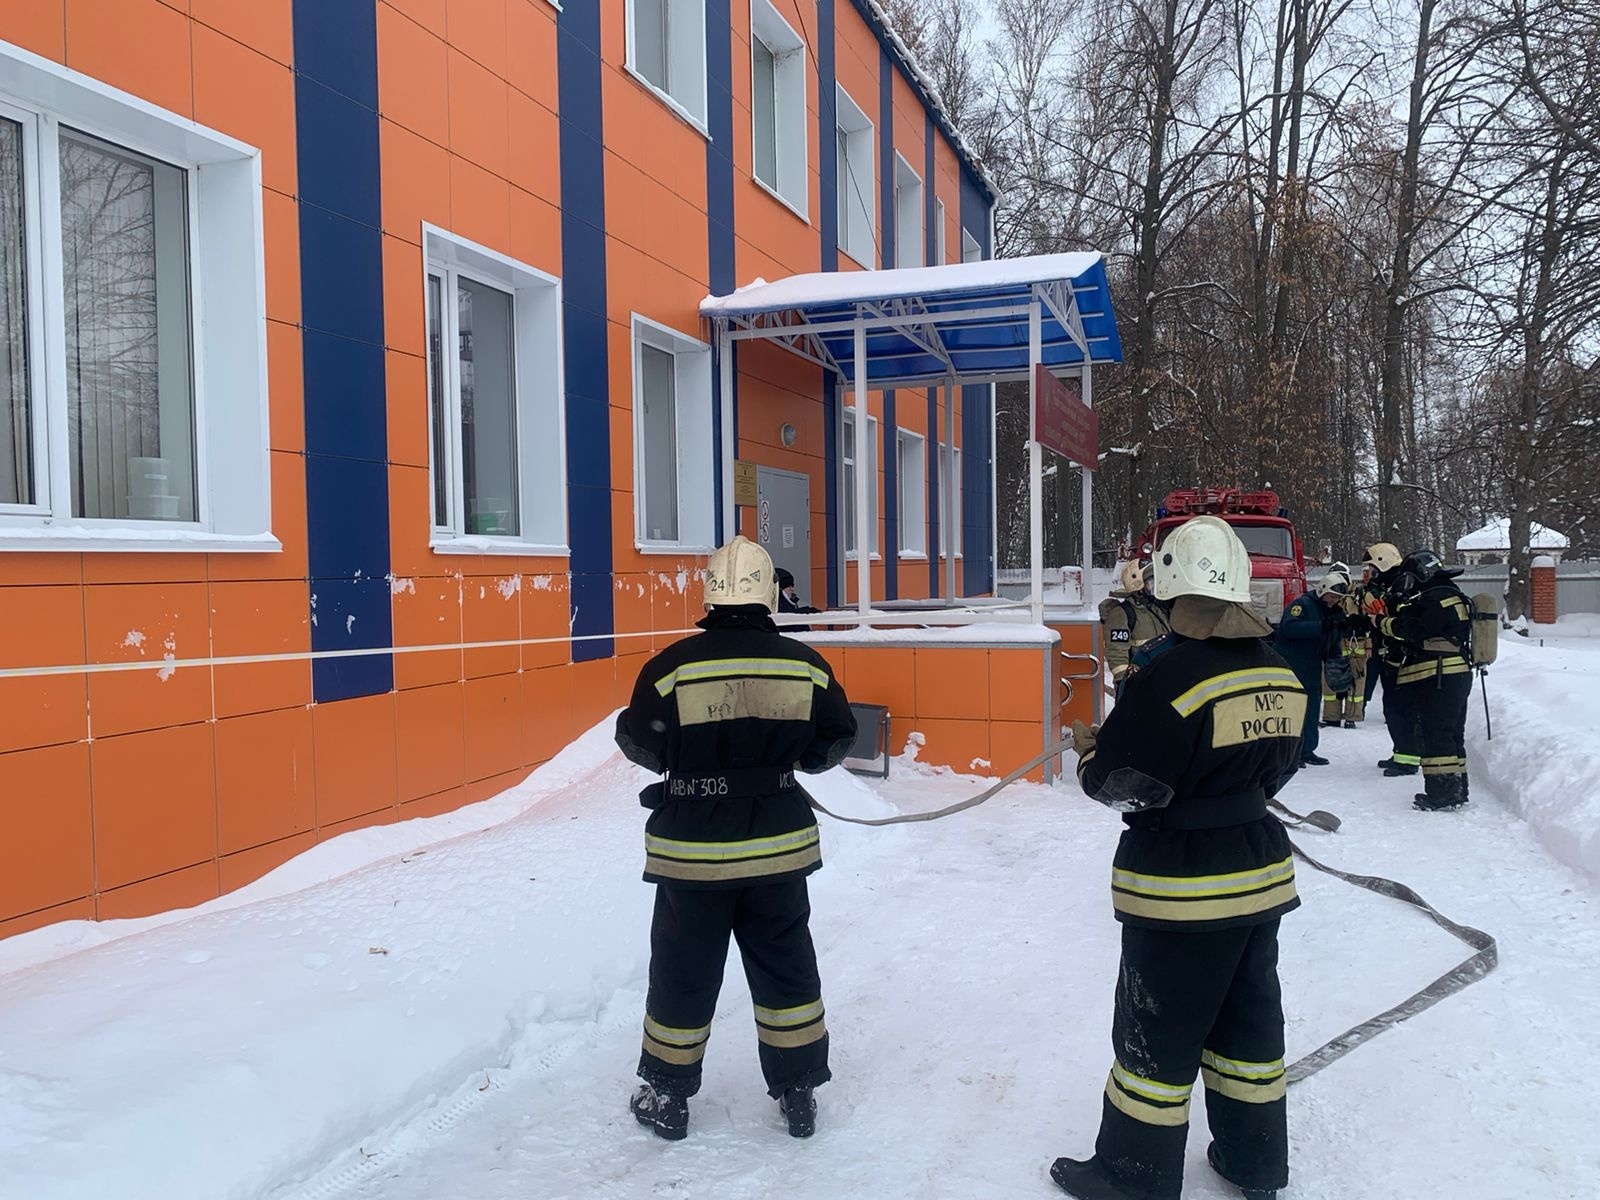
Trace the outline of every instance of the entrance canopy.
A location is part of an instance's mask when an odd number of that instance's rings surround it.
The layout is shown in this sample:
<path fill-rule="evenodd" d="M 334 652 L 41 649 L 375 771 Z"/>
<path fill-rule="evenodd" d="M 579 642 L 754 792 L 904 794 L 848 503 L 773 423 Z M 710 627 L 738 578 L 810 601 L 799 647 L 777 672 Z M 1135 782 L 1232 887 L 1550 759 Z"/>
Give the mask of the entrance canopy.
<path fill-rule="evenodd" d="M 1122 354 L 1101 254 L 1073 253 L 901 269 L 811 273 L 770 283 L 759 281 L 725 296 L 706 298 L 700 314 L 729 330 L 734 340 L 756 338 L 784 343 L 788 349 L 836 373 L 845 383 L 856 383 L 855 335 L 858 324 L 866 326 L 866 378 L 869 389 L 948 383 L 980 383 L 1028 379 L 1032 360 L 1059 371 L 1092 362 L 1121 362 Z M 1038 357 L 1030 355 L 1030 314 L 1037 298 L 1042 308 Z"/>
<path fill-rule="evenodd" d="M 743 340 L 768 340 L 828 370 L 854 393 L 854 463 L 867 464 L 868 390 L 945 385 L 945 443 L 954 445 L 953 387 L 1026 379 L 1030 384 L 1029 480 L 1032 606 L 1035 621 L 1043 621 L 1042 450 L 1037 439 L 1038 367 L 1080 379 L 1082 403 L 1092 407 L 1092 364 L 1121 362 L 1122 354 L 1101 254 L 1073 253 L 901 269 L 812 273 L 773 282 L 757 281 L 728 295 L 705 298 L 699 311 L 713 324 L 718 353 L 722 423 L 725 528 L 735 529 L 732 343 Z M 854 472 L 854 545 L 871 546 L 869 488 L 876 488 L 877 463 Z M 1091 467 L 1083 468 L 1082 538 L 1086 585 L 1091 555 Z M 871 571 L 857 570 L 857 604 L 864 619 L 871 611 Z M 945 577 L 946 599 L 955 599 L 955 556 L 947 555 Z M 947 507 L 941 527 L 953 517 Z"/>

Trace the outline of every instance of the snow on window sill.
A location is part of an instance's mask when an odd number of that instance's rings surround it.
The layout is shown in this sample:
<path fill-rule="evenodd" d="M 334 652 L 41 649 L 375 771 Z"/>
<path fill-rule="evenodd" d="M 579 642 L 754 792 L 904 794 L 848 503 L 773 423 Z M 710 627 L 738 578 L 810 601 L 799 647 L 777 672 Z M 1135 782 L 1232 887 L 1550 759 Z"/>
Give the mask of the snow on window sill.
<path fill-rule="evenodd" d="M 436 535 L 430 542 L 430 549 L 436 554 L 485 555 L 500 555 L 530 557 L 570 557 L 569 547 L 549 545 L 482 536 L 441 537 Z"/>
<path fill-rule="evenodd" d="M 0 526 L 0 551 L 113 552 L 198 552 L 278 553 L 283 545 L 270 533 L 240 535 L 219 533 L 195 527 L 163 528 L 153 525 L 93 525 L 53 523 L 27 526 Z"/>
<path fill-rule="evenodd" d="M 874 551 L 869 554 L 869 561 L 874 562 L 882 562 L 882 552 Z M 858 556 L 856 552 L 852 550 L 845 553 L 846 562 L 853 562 L 857 561 Z"/>
<path fill-rule="evenodd" d="M 705 121 L 696 116 L 672 95 L 657 86 L 630 64 L 623 64 L 627 74 L 664 104 L 673 114 L 697 132 L 709 143 L 713 140 Z"/>
<path fill-rule="evenodd" d="M 915 550 L 906 550 L 902 549 L 899 553 L 899 559 L 904 560 L 920 561 L 927 562 L 928 556 L 925 551 Z"/>
<path fill-rule="evenodd" d="M 636 541 L 635 548 L 638 553 L 644 555 L 703 556 L 709 555 L 717 548 L 713 546 L 688 543 L 641 542 Z"/>

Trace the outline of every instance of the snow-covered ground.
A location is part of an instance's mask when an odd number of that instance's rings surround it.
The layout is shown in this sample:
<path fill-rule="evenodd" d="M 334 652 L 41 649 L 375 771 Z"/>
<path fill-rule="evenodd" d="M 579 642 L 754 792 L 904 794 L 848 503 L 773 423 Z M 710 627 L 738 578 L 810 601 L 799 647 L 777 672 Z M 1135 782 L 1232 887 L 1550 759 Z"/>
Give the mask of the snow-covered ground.
<path fill-rule="evenodd" d="M 636 1127 L 624 1108 L 638 1051 L 651 890 L 639 881 L 642 774 L 615 757 L 603 725 L 510 795 L 455 815 L 349 835 L 293 862 L 247 891 L 173 920 L 47 929 L 0 944 L 0 1193 L 7 1200 L 524 1200 L 528 1198 L 969 1197 L 1056 1195 L 1044 1172 L 1053 1156 L 1090 1150 L 1106 1068 L 1117 942 L 1105 881 L 1119 822 L 1068 786 L 1016 786 L 984 807 L 933 824 L 875 830 L 825 823 L 825 867 L 812 886 L 836 1081 L 821 1091 L 820 1133 L 807 1143 L 789 1140 L 759 1079 L 747 992 L 733 957 L 687 1142 L 669 1146 Z M 1600 1134 L 1581 1081 L 1600 1076 L 1600 910 L 1595 880 L 1559 862 L 1487 783 L 1534 796 L 1540 769 L 1595 750 L 1594 683 L 1559 684 L 1586 674 L 1587 651 L 1511 646 L 1491 681 L 1497 733 L 1488 750 L 1474 737 L 1475 805 L 1459 815 L 1410 810 L 1416 780 L 1382 780 L 1372 765 L 1387 749 L 1379 721 L 1323 737 L 1332 766 L 1303 773 L 1283 797 L 1293 808 L 1330 808 L 1346 820 L 1339 835 L 1297 834 L 1324 861 L 1409 882 L 1447 914 L 1499 938 L 1501 969 L 1291 1090 L 1294 1180 L 1284 1200 L 1584 1198 L 1600 1195 Z M 1283 970 L 1292 1057 L 1410 994 L 1468 952 L 1412 909 L 1303 871 L 1305 907 L 1284 922 Z M 887 785 L 831 774 L 815 788 L 826 805 L 857 814 L 940 806 L 980 783 L 901 760 Z M 1186 1196 L 1229 1195 L 1203 1166 L 1204 1130 L 1195 1129 Z M 1531 743 L 1538 721 L 1569 732 Z"/>

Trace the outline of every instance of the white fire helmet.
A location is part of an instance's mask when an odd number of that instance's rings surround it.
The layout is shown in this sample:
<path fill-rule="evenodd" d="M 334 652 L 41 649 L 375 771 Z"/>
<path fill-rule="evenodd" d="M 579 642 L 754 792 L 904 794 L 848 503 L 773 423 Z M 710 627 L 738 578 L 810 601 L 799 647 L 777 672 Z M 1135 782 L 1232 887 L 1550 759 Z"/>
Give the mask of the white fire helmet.
<path fill-rule="evenodd" d="M 1201 596 L 1239 604 L 1250 604 L 1250 558 L 1243 544 L 1227 523 L 1216 516 L 1194 517 L 1174 531 L 1154 553 L 1155 593 L 1158 598 L 1168 600 L 1185 595 Z"/>
<path fill-rule="evenodd" d="M 1145 568 L 1136 558 L 1124 563 L 1119 572 L 1119 585 L 1121 590 L 1132 593 L 1142 590 L 1146 583 Z"/>
<path fill-rule="evenodd" d="M 778 610 L 778 588 L 775 571 L 769 555 L 761 546 L 739 535 L 712 553 L 708 562 L 704 587 L 704 605 L 708 610 L 715 606 L 762 605 L 772 613 Z"/>
<path fill-rule="evenodd" d="M 1367 550 L 1363 565 L 1370 566 L 1377 573 L 1387 572 L 1399 566 L 1403 560 L 1403 556 L 1396 545 L 1389 543 L 1381 542 L 1372 545 Z"/>
<path fill-rule="evenodd" d="M 1313 590 L 1318 597 L 1330 594 L 1343 598 L 1350 594 L 1352 581 L 1349 569 L 1344 563 L 1335 562 L 1327 570 L 1322 577 L 1313 584 Z"/>

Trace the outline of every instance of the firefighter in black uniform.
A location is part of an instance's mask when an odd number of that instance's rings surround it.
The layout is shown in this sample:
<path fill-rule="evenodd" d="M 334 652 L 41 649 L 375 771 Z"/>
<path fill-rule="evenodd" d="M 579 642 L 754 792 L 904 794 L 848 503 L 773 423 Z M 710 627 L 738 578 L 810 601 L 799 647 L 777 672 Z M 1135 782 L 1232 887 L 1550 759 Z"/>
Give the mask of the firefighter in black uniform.
<path fill-rule="evenodd" d="M 1391 755 L 1377 764 L 1387 777 L 1416 775 L 1420 767 L 1416 714 L 1409 705 L 1410 696 L 1398 690 L 1398 673 L 1405 660 L 1406 648 L 1403 642 L 1383 635 L 1377 625 L 1378 619 L 1385 615 L 1387 600 L 1398 579 L 1403 558 L 1397 547 L 1390 543 L 1377 543 L 1368 548 L 1364 561 L 1367 578 L 1358 590 L 1357 603 L 1372 632 L 1378 679 L 1382 686 L 1385 725 L 1391 740 Z"/>
<path fill-rule="evenodd" d="M 1376 617 L 1379 633 L 1405 646 L 1404 664 L 1397 668 L 1395 693 L 1404 696 L 1405 709 L 1414 717 L 1425 791 L 1414 798 L 1414 806 L 1425 811 L 1454 810 L 1469 802 L 1465 752 L 1465 724 L 1473 677 L 1469 655 L 1471 644 L 1471 610 L 1467 599 L 1453 579 L 1461 570 L 1444 567 L 1436 552 L 1424 549 L 1412 552 L 1403 562 L 1385 606 L 1389 611 Z"/>
<path fill-rule="evenodd" d="M 640 1077 L 644 1080 L 629 1104 L 638 1121 L 667 1139 L 687 1134 L 688 1098 L 696 1094 L 731 935 L 737 939 L 753 999 L 760 1060 L 770 1095 L 779 1100 L 793 1136 L 810 1136 L 815 1124 L 814 1088 L 831 1078 L 819 976 L 808 924 L 810 910 L 805 876 L 821 867 L 819 829 L 794 773 L 829 770 L 845 757 L 857 729 L 845 694 L 820 654 L 778 632 L 769 615 L 779 606 L 776 577 L 767 552 L 740 536 L 709 558 L 702 633 L 674 644 L 645 665 L 616 728 L 616 742 L 629 759 L 667 777 L 640 794 L 647 809 L 645 881 L 657 884 Z"/>
<path fill-rule="evenodd" d="M 1123 564 L 1119 574 L 1119 586 L 1098 607 L 1102 627 L 1104 657 L 1112 672 L 1114 689 L 1119 694 L 1133 666 L 1133 655 L 1142 645 L 1164 635 L 1170 627 L 1166 604 L 1154 597 L 1149 590 L 1152 574 L 1151 567 L 1134 559 Z"/>
<path fill-rule="evenodd" d="M 1213 1169 L 1253 1200 L 1271 1200 L 1288 1178 L 1283 1016 L 1277 970 L 1279 917 L 1298 906 L 1293 859 L 1284 827 L 1268 814 L 1267 803 L 1297 770 L 1307 698 L 1294 673 L 1263 639 L 1271 630 L 1249 607 L 1249 554 L 1226 523 L 1205 515 L 1180 526 L 1156 553 L 1156 595 L 1173 600 L 1168 647 L 1132 678 L 1100 730 L 1074 725 L 1079 781 L 1088 795 L 1121 813 L 1126 824 L 1112 866 L 1113 907 L 1124 931 L 1112 1033 L 1115 1061 L 1104 1093 L 1102 1121 L 1093 1159 L 1056 1159 L 1050 1175 L 1063 1190 L 1080 1200 L 1179 1200 L 1191 1094 L 1197 1074 L 1204 1080 Z"/>

